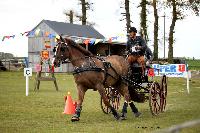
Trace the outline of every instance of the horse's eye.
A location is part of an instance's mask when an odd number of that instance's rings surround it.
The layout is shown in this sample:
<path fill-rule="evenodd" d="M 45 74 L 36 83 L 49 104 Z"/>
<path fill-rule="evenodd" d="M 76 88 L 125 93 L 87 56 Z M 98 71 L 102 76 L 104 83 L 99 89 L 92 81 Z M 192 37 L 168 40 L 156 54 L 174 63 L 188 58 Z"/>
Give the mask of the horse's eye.
<path fill-rule="evenodd" d="M 54 54 L 56 51 L 56 47 L 54 47 L 53 50 Z"/>
<path fill-rule="evenodd" d="M 65 50 L 65 48 L 63 47 L 61 47 L 61 51 L 64 52 Z"/>

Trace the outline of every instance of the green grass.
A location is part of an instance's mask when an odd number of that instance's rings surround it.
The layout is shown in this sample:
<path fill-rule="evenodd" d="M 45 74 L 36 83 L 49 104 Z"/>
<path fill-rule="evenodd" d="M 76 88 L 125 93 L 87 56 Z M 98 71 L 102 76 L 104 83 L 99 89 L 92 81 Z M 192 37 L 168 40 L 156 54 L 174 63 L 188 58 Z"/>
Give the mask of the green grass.
<path fill-rule="evenodd" d="M 189 65 L 189 70 L 200 70 L 200 60 L 187 60 L 187 64 Z"/>
<path fill-rule="evenodd" d="M 196 79 L 190 82 L 190 92 L 189 96 L 186 92 L 186 79 L 178 79 L 170 78 L 168 81 L 168 87 L 167 108 L 166 112 L 162 113 L 157 116 L 152 116 L 150 112 L 148 102 L 140 104 L 136 102 L 136 105 L 142 113 L 142 117 L 138 118 L 134 118 L 129 108 L 128 111 L 128 119 L 125 121 L 116 121 L 111 114 L 107 115 L 103 113 L 100 107 L 100 97 L 97 91 L 88 90 L 84 99 L 83 108 L 81 115 L 81 121 L 74 123 L 70 122 L 71 116 L 62 114 L 64 107 L 64 95 L 66 95 L 67 91 L 70 91 L 73 99 L 77 99 L 76 89 L 72 75 L 62 74 L 56 74 L 59 90 L 57 93 L 54 87 L 53 82 L 43 81 L 40 86 L 40 90 L 36 92 L 33 91 L 34 85 L 34 76 L 30 78 L 30 89 L 28 98 L 25 95 L 25 79 L 22 72 L 0 72 L 0 133 L 10 133 L 17 132 L 21 133 L 25 132 L 42 133 L 56 132 L 54 133 L 73 132 L 109 132 L 146 133 L 153 132 L 165 128 L 191 120 L 198 119 L 200 118 L 200 82 Z M 183 130 L 183 133 L 196 133 L 200 132 L 200 126 Z"/>

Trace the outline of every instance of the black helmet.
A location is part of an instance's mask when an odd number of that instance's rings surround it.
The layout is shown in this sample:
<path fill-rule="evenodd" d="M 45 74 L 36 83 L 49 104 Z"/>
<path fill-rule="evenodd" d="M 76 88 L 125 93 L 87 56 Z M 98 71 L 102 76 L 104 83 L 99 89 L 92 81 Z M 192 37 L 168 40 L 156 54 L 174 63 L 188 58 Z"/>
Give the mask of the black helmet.
<path fill-rule="evenodd" d="M 128 33 L 133 32 L 137 33 L 137 29 L 134 27 L 130 27 L 129 31 L 130 32 Z"/>

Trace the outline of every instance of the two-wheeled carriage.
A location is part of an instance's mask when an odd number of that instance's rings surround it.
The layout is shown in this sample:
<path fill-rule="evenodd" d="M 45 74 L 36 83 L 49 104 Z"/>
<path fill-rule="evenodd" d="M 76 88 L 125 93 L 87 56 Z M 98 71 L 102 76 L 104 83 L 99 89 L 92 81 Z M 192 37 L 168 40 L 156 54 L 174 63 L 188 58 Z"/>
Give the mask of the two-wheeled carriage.
<path fill-rule="evenodd" d="M 129 92 L 131 99 L 132 100 L 136 102 L 143 103 L 146 101 L 149 101 L 149 105 L 152 115 L 157 115 L 161 112 L 164 112 L 166 108 L 167 87 L 167 80 L 166 75 L 162 75 L 161 79 L 160 83 L 156 81 L 151 80 L 151 81 L 148 79 L 152 78 L 153 80 L 153 77 L 150 77 L 149 74 L 152 75 L 149 73 L 153 72 L 153 68 L 148 67 L 147 69 L 146 67 L 146 71 L 144 76 L 142 76 L 142 70 L 140 66 L 136 64 L 135 66 L 132 66 L 132 75 L 127 78 L 123 78 L 124 81 L 127 82 L 129 88 Z M 104 88 L 106 89 L 106 93 L 109 100 L 109 101 L 113 107 L 117 110 L 120 108 L 120 102 L 121 96 L 115 88 L 109 87 L 108 88 Z M 101 107 L 104 113 L 108 114 L 110 112 L 109 108 L 106 107 L 101 98 Z"/>

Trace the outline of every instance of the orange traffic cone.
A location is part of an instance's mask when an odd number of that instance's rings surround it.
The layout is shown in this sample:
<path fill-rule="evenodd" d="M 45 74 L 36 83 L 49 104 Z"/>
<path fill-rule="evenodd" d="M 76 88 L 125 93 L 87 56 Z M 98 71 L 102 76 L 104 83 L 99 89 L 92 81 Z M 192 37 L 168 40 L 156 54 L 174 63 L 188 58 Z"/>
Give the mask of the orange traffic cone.
<path fill-rule="evenodd" d="M 65 97 L 66 101 L 65 99 L 65 106 L 63 114 L 75 114 L 75 107 L 73 103 L 72 99 L 70 95 L 70 93 L 69 91 L 67 97 Z"/>

